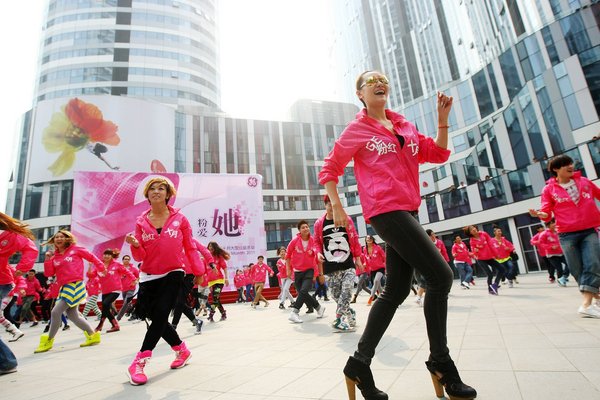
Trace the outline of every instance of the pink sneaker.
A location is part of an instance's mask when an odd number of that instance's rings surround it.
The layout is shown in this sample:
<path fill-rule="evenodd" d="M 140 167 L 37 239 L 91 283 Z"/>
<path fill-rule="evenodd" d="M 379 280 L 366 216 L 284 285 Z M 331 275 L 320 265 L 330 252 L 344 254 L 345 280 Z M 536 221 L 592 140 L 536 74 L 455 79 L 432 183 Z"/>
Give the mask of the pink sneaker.
<path fill-rule="evenodd" d="M 179 346 L 173 346 L 172 349 L 176 352 L 176 356 L 175 360 L 171 363 L 170 368 L 172 369 L 176 369 L 184 367 L 191 358 L 191 353 L 188 349 L 183 341 Z"/>
<path fill-rule="evenodd" d="M 135 358 L 132 363 L 127 370 L 127 374 L 132 385 L 144 385 L 147 381 L 147 377 L 144 372 L 144 368 L 146 364 L 152 355 L 152 351 L 148 350 L 142 352 L 138 352 Z"/>

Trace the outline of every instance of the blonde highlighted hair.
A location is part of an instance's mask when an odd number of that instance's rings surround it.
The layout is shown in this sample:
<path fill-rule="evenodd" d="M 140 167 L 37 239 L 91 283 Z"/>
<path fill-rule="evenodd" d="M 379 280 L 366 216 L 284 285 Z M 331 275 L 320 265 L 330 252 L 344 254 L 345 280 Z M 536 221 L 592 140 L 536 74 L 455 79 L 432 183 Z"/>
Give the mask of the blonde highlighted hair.
<path fill-rule="evenodd" d="M 154 177 L 149 180 L 145 184 L 143 192 L 144 196 L 148 199 L 148 194 L 152 185 L 157 184 L 163 185 L 166 187 L 167 195 L 166 200 L 167 204 L 171 197 L 175 196 L 177 192 L 174 185 L 168 178 L 160 176 L 161 177 Z"/>
<path fill-rule="evenodd" d="M 76 243 L 76 239 L 74 235 L 69 231 L 64 229 L 62 229 L 58 231 L 46 241 L 43 245 L 54 245 L 54 241 L 56 236 L 60 233 L 66 237 L 66 246 L 64 247 L 68 247 Z"/>

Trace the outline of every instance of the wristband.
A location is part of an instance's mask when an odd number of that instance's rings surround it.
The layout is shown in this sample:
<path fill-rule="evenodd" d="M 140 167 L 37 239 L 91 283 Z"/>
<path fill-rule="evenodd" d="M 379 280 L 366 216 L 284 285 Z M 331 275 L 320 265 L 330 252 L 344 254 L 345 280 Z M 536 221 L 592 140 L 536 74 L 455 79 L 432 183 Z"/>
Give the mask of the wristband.
<path fill-rule="evenodd" d="M 449 128 L 449 125 L 440 125 L 439 124 L 438 129 Z"/>

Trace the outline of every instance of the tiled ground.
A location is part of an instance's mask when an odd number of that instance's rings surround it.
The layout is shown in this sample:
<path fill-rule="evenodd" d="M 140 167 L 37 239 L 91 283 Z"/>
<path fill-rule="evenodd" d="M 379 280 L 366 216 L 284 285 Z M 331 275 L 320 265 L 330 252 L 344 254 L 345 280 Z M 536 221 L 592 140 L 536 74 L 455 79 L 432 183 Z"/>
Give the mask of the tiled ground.
<path fill-rule="evenodd" d="M 345 398 L 345 386 L 341 371 L 348 356 L 355 348 L 367 314 L 366 296 L 361 296 L 356 306 L 359 322 L 358 332 L 345 334 L 333 333 L 329 325 L 335 308 L 333 302 L 324 303 L 327 308 L 326 319 L 316 320 L 315 314 L 304 316 L 305 322 L 296 326 L 287 321 L 288 312 L 277 309 L 276 301 L 270 307 L 253 310 L 247 305 L 227 305 L 229 320 L 206 325 L 202 335 L 195 336 L 191 324 L 182 322 L 178 330 L 193 351 L 193 358 L 187 367 L 173 371 L 168 368 L 174 354 L 164 342 L 160 343 L 146 369 L 150 381 L 146 386 L 132 387 L 124 372 L 141 343 L 145 325 L 124 322 L 121 332 L 104 335 L 102 345 L 84 349 L 78 348 L 84 337 L 76 328 L 58 334 L 54 349 L 44 354 L 33 355 L 42 328 L 25 328 L 26 336 L 10 346 L 19 359 L 19 372 L 0 377 L 0 399 L 186 399 L 251 400 L 316 399 L 339 400 Z M 543 274 L 521 275 L 519 286 L 511 289 L 503 287 L 499 297 L 489 296 L 480 278 L 474 288 L 463 291 L 455 284 L 450 297 L 448 339 L 451 352 L 464 380 L 478 390 L 478 399 L 518 400 L 600 400 L 600 319 L 581 319 L 576 312 L 580 299 L 576 287 L 561 288 L 548 284 Z M 393 399 L 436 399 L 424 363 L 429 353 L 422 310 L 409 298 L 399 310 L 382 341 L 372 365 L 377 385 Z"/>

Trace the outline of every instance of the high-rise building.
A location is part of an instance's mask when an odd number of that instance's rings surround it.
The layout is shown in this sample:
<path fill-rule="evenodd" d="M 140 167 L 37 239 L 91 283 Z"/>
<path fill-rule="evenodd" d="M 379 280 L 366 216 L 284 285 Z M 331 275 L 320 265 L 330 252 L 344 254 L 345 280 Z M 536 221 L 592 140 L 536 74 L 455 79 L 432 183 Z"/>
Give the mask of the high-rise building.
<path fill-rule="evenodd" d="M 84 95 L 103 94 L 141 98 L 171 105 L 195 105 L 217 109 L 220 105 L 217 10 L 217 0 L 49 0 L 45 19 L 38 76 L 36 84 L 35 101 Z"/>

